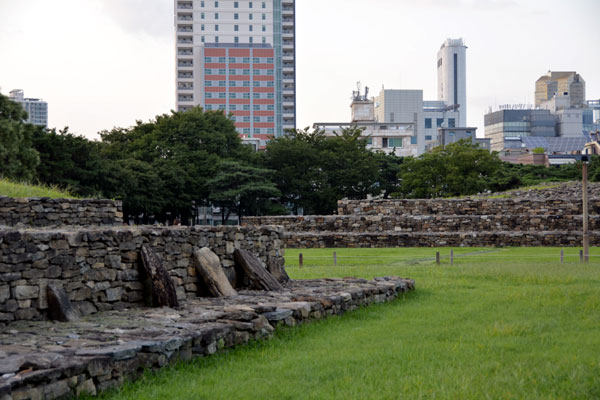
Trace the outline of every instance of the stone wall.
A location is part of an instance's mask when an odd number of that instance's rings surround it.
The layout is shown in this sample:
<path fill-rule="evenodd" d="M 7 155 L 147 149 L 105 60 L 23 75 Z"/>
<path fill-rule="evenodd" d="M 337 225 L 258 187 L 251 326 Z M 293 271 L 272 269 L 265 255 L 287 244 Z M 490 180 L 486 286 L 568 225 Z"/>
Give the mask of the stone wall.
<path fill-rule="evenodd" d="M 281 225 L 289 236 L 305 232 L 351 233 L 404 232 L 471 232 L 494 231 L 529 232 L 556 231 L 577 231 L 582 229 L 582 215 L 535 215 L 531 217 L 524 215 L 498 214 L 494 215 L 395 215 L 307 216 L 251 217 L 245 217 L 246 223 L 252 225 Z M 600 216 L 594 215 L 589 218 L 589 230 L 600 230 Z"/>
<path fill-rule="evenodd" d="M 19 227 L 39 227 L 62 226 L 68 225 L 77 226 L 118 225 L 123 225 L 122 202 L 103 199 L 91 199 L 87 200 L 69 199 L 27 198 L 12 198 L 0 196 L 0 226 Z"/>
<path fill-rule="evenodd" d="M 194 297 L 199 293 L 198 280 L 191 259 L 192 249 L 208 246 L 219 256 L 228 278 L 235 284 L 236 278 L 232 254 L 236 248 L 246 249 L 261 259 L 267 265 L 284 265 L 283 232 L 280 227 L 205 227 L 198 226 L 170 228 L 140 227 L 71 228 L 28 230 L 0 230 L 0 323 L 7 323 L 14 320 L 40 320 L 45 318 L 47 309 L 46 286 L 50 282 L 63 286 L 76 308 L 86 315 L 105 310 L 117 310 L 144 303 L 144 287 L 140 274 L 140 261 L 139 250 L 144 243 L 149 243 L 165 263 L 175 283 L 179 300 Z"/>
<path fill-rule="evenodd" d="M 534 216 L 557 215 L 582 215 L 582 204 L 580 200 L 564 199 L 470 199 L 443 199 L 421 200 L 402 199 L 394 200 L 343 200 L 338 202 L 338 215 L 503 215 L 519 215 Z M 589 208 L 590 214 L 600 214 L 600 198 L 589 201 Z"/>

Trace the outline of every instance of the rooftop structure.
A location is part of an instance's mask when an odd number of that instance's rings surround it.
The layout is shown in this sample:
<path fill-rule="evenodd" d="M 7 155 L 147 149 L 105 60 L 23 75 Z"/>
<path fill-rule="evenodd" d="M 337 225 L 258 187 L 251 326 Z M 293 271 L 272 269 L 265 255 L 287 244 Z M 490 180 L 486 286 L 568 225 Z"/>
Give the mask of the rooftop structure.
<path fill-rule="evenodd" d="M 442 101 L 449 106 L 456 106 L 460 107 L 460 113 L 458 126 L 465 127 L 467 123 L 466 70 L 466 52 L 467 48 L 462 39 L 447 39 L 442 45 L 438 53 L 437 69 L 438 73 L 438 100 Z"/>
<path fill-rule="evenodd" d="M 536 107 L 541 107 L 543 103 L 555 99 L 566 98 L 566 103 L 562 106 L 567 108 L 585 105 L 586 94 L 585 93 L 585 81 L 580 75 L 573 71 L 548 71 L 548 73 L 542 76 L 536 81 L 535 88 L 535 103 Z"/>

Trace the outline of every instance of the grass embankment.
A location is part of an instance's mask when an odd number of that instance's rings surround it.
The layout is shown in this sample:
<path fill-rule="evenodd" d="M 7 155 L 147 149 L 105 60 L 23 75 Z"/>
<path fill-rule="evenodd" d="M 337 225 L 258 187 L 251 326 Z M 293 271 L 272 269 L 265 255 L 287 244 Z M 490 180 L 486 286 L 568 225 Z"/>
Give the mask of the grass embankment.
<path fill-rule="evenodd" d="M 397 275 L 416 279 L 416 291 L 392 303 L 373 306 L 324 321 L 279 331 L 272 341 L 254 344 L 146 376 L 141 380 L 103 397 L 110 399 L 388 399 L 408 398 L 463 399 L 600 399 L 600 249 L 593 249 L 590 265 L 578 264 L 578 249 L 567 249 L 565 265 L 559 263 L 560 249 L 543 248 L 521 249 L 471 249 L 456 249 L 455 265 L 450 266 L 446 257 L 439 268 L 434 261 L 436 250 L 447 256 L 449 249 L 337 249 L 338 267 L 333 266 L 333 250 L 302 250 L 305 268 L 298 268 L 298 251 L 287 250 L 288 273 L 295 279 L 352 276 L 368 278 L 385 275 Z"/>
<path fill-rule="evenodd" d="M 0 196 L 4 196 L 16 198 L 37 197 L 47 197 L 55 199 L 58 198 L 75 198 L 77 197 L 59 188 L 40 185 L 34 185 L 26 183 L 19 183 L 13 182 L 0 178 Z"/>

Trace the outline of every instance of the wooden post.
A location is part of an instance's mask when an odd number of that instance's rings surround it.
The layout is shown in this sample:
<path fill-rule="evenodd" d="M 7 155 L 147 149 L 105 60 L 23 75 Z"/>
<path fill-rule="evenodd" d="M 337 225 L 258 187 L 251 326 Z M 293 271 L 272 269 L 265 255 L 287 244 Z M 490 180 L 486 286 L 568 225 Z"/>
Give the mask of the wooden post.
<path fill-rule="evenodd" d="M 561 249 L 560 258 L 561 265 L 563 262 L 564 264 L 564 249 Z"/>
<path fill-rule="evenodd" d="M 454 253 L 452 248 L 450 251 L 450 265 L 453 265 L 454 259 Z"/>
<path fill-rule="evenodd" d="M 588 178 L 587 163 L 585 160 L 582 164 L 582 187 L 583 191 L 582 195 L 583 203 L 583 262 L 588 263 L 589 261 L 589 247 L 588 224 L 588 183 L 587 185 Z"/>
<path fill-rule="evenodd" d="M 301 252 L 299 255 L 299 268 L 302 268 L 303 264 L 303 255 Z"/>
<path fill-rule="evenodd" d="M 583 263 L 584 261 L 584 251 L 582 250 L 580 250 L 580 263 Z"/>
<path fill-rule="evenodd" d="M 436 252 L 436 264 L 439 265 L 440 265 L 440 252 Z"/>
<path fill-rule="evenodd" d="M 334 266 L 337 266 L 337 254 L 338 253 L 334 252 L 333 253 Z"/>

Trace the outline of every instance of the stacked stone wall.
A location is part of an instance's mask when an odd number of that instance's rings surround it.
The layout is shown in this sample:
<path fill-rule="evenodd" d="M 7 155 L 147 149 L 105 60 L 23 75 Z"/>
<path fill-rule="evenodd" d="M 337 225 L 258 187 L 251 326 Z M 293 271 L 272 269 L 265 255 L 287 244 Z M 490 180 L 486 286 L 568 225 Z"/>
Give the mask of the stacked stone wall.
<path fill-rule="evenodd" d="M 196 227 L 161 228 L 149 227 L 66 228 L 35 230 L 0 230 L 0 323 L 6 323 L 16 320 L 45 320 L 47 307 L 46 288 L 49 282 L 63 286 L 75 307 L 85 315 L 107 310 L 116 310 L 143 304 L 145 290 L 142 281 L 139 250 L 144 243 L 150 244 L 164 262 L 176 286 L 178 298 L 182 300 L 197 296 L 199 292 L 198 279 L 191 258 L 193 249 L 207 246 L 219 256 L 228 278 L 235 284 L 236 276 L 232 254 L 236 248 L 248 250 L 262 260 L 267 265 L 284 265 L 283 232 L 279 227 Z"/>
<path fill-rule="evenodd" d="M 0 196 L 0 226 L 15 227 L 45 227 L 70 225 L 75 226 L 95 226 L 102 225 L 117 226 L 123 224 L 122 202 L 118 201 L 102 199 L 90 199 L 86 200 L 72 199 L 26 198 L 12 198 Z"/>
<path fill-rule="evenodd" d="M 514 215 L 537 216 L 560 215 L 582 215 L 582 203 L 580 199 L 547 199 L 543 200 L 535 199 L 445 199 L 420 200 L 401 199 L 397 200 L 344 200 L 338 202 L 338 215 L 489 215 Z M 589 201 L 589 208 L 590 214 L 600 214 L 600 198 Z"/>

